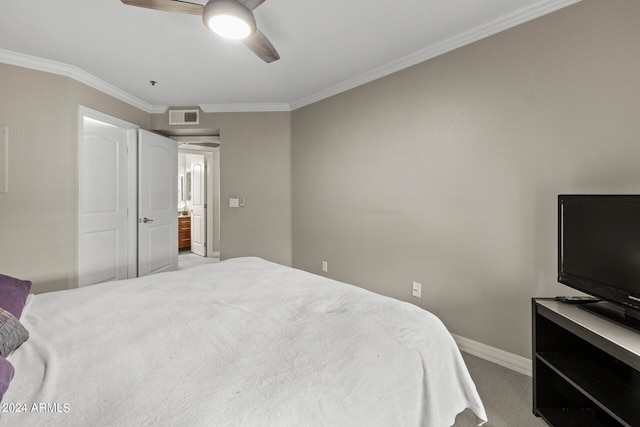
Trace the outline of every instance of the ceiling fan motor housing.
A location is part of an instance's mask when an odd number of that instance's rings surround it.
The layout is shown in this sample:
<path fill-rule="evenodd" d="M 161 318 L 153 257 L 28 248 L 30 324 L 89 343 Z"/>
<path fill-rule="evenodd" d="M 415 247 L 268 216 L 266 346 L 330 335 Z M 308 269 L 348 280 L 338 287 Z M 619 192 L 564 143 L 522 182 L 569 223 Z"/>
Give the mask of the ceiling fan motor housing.
<path fill-rule="evenodd" d="M 221 16 L 232 17 L 243 21 L 248 25 L 250 30 L 249 35 L 253 34 L 256 30 L 256 22 L 253 13 L 243 4 L 234 0 L 209 0 L 207 4 L 204 7 L 202 18 L 205 26 L 215 32 L 217 32 L 211 24 L 212 19 Z"/>

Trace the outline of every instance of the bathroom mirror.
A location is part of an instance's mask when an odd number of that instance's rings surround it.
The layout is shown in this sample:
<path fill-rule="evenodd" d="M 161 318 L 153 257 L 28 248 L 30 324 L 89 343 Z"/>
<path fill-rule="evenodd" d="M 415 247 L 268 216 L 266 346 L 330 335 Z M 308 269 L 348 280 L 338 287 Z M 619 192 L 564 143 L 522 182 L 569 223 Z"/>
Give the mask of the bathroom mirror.
<path fill-rule="evenodd" d="M 191 171 L 187 171 L 186 173 L 185 184 L 185 190 L 184 199 L 188 201 L 191 201 Z"/>

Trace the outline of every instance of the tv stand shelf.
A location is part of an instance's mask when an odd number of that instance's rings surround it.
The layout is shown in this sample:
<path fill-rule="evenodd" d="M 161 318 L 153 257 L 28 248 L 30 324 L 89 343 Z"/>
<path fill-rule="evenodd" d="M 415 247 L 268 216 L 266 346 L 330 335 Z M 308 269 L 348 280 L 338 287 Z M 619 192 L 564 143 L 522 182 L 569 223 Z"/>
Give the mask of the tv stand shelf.
<path fill-rule="evenodd" d="M 536 416 L 541 416 L 550 426 L 640 426 L 640 334 L 581 309 L 577 306 L 558 302 L 551 299 L 533 299 L 532 309 L 533 319 L 533 411 Z"/>

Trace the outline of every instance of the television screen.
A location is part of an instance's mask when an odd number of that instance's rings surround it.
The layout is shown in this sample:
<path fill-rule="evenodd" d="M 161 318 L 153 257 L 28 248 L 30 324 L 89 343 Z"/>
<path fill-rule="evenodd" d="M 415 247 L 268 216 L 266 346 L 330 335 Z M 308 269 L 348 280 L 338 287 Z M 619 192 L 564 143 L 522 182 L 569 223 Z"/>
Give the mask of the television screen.
<path fill-rule="evenodd" d="M 640 195 L 559 195 L 558 200 L 559 226 L 558 255 L 559 259 L 558 278 L 559 282 L 589 294 L 621 304 L 640 311 Z"/>

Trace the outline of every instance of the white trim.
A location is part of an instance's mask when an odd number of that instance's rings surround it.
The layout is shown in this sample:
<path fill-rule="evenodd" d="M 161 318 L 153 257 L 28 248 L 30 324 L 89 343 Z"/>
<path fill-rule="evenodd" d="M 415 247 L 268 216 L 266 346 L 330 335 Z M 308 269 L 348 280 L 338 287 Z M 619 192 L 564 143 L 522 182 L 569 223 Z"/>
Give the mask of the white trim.
<path fill-rule="evenodd" d="M 68 77 L 102 92 L 148 113 L 152 113 L 156 107 L 92 75 L 85 71 L 74 66 L 50 60 L 11 51 L 0 49 L 0 62 Z"/>
<path fill-rule="evenodd" d="M 154 114 L 164 114 L 169 108 L 169 106 L 167 105 L 153 105 L 150 110 L 149 113 Z"/>
<path fill-rule="evenodd" d="M 292 111 L 290 104 L 286 103 L 254 103 L 250 104 L 200 104 L 198 105 L 203 112 L 208 113 L 233 112 L 287 112 Z"/>
<path fill-rule="evenodd" d="M 79 114 L 79 124 L 81 124 L 83 117 L 86 117 L 116 126 L 127 129 L 134 129 L 136 130 L 140 128 L 140 126 L 136 124 L 117 118 L 101 112 L 79 104 L 78 110 Z"/>
<path fill-rule="evenodd" d="M 139 127 L 135 126 L 128 129 L 127 133 L 128 141 L 128 164 L 127 166 L 130 179 L 128 191 L 128 237 L 128 277 L 133 278 L 138 277 L 138 185 L 138 139 Z"/>
<path fill-rule="evenodd" d="M 82 105 L 78 106 L 78 138 L 77 147 L 78 151 L 77 164 L 77 185 L 78 203 L 77 208 L 79 221 L 77 238 L 78 250 L 81 251 L 82 220 L 83 192 L 81 188 L 84 176 L 83 168 L 80 162 L 83 157 L 84 143 L 84 118 L 100 121 L 107 124 L 125 129 L 127 133 L 127 140 L 128 160 L 127 169 L 129 184 L 127 199 L 128 209 L 127 231 L 128 235 L 127 252 L 127 269 L 129 278 L 137 277 L 137 181 L 138 177 L 137 170 L 137 143 L 139 126 L 121 119 L 114 117 Z M 80 253 L 78 252 L 76 261 L 78 274 L 78 286 L 81 282 L 80 273 Z"/>
<path fill-rule="evenodd" d="M 68 77 L 87 85 L 150 114 L 164 114 L 169 109 L 169 105 L 153 105 L 134 96 L 74 66 L 50 60 L 7 50 L 0 48 L 0 62 Z M 199 105 L 202 111 L 207 113 L 220 112 L 270 112 L 291 111 L 291 106 L 287 103 L 249 103 L 245 104 L 203 104 Z"/>
<path fill-rule="evenodd" d="M 306 96 L 290 103 L 292 111 L 362 85 L 438 56 L 487 37 L 576 3 L 583 0 L 543 0 L 536 4 L 527 6 L 498 17 L 462 32 L 453 35 L 437 43 L 388 63 L 331 87 Z"/>
<path fill-rule="evenodd" d="M 458 335 L 452 334 L 460 350 L 473 355 L 528 376 L 532 376 L 532 360 L 524 357 L 513 354 L 497 348 L 486 345 Z"/>
<path fill-rule="evenodd" d="M 487 37 L 579 2 L 583 0 L 541 0 L 535 4 L 518 9 L 451 36 L 439 42 L 340 83 L 291 102 L 271 103 L 199 104 L 199 106 L 205 113 L 220 112 L 269 112 L 292 111 L 346 91 L 438 56 Z M 48 72 L 69 77 L 103 92 L 144 111 L 151 114 L 164 114 L 169 107 L 162 105 L 152 105 L 74 66 L 6 50 L 0 48 L 0 62 Z"/>

